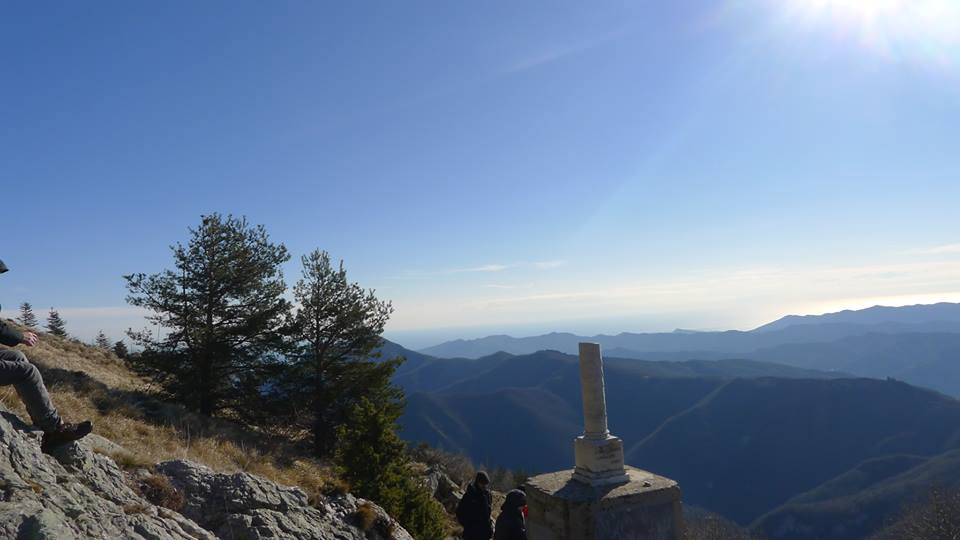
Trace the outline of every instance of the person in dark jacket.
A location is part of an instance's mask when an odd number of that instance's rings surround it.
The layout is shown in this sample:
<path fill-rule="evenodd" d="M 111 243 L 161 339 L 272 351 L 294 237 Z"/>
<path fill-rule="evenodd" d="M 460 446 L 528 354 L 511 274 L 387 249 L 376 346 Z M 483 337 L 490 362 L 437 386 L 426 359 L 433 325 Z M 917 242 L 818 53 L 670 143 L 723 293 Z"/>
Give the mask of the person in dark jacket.
<path fill-rule="evenodd" d="M 467 488 L 456 509 L 456 514 L 458 521 L 463 527 L 464 531 L 463 540 L 490 540 L 493 535 L 493 530 L 491 517 L 492 509 L 492 495 L 489 490 L 489 477 L 483 470 L 476 473 L 475 480 Z"/>
<path fill-rule="evenodd" d="M 501 507 L 501 512 L 496 521 L 494 540 L 527 540 L 525 522 L 525 518 L 523 510 L 526 506 L 526 494 L 517 488 L 507 493 L 504 503 Z"/>
<path fill-rule="evenodd" d="M 44 431 L 41 449 L 45 452 L 68 442 L 80 439 L 92 431 L 92 423 L 87 421 L 76 424 L 64 422 L 52 402 L 38 370 L 19 349 L 0 349 L 0 386 L 13 385 L 24 404 L 34 424 Z M 32 348 L 38 343 L 38 336 L 32 332 L 22 333 L 17 329 L 0 319 L 0 344 L 12 347 L 22 344 Z M 0 260 L 0 275 L 8 271 L 6 265 Z"/>

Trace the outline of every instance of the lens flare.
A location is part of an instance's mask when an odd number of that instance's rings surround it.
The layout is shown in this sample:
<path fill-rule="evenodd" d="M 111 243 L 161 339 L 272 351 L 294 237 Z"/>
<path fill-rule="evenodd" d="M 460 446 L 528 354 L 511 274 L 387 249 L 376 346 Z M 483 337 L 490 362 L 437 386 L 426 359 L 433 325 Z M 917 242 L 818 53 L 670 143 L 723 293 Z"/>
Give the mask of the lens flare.
<path fill-rule="evenodd" d="M 960 0 L 791 0 L 787 4 L 792 20 L 806 25 L 829 26 L 835 31 L 852 38 L 860 45 L 895 61 L 921 60 L 952 68 L 960 67 Z"/>

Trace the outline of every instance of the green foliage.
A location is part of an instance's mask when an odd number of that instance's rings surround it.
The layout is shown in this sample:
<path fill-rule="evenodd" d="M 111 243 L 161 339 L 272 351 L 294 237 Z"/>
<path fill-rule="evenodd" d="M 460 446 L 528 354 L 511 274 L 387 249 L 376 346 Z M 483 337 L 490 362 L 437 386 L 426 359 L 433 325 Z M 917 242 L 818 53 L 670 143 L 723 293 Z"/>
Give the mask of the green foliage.
<path fill-rule="evenodd" d="M 319 457 L 330 455 L 336 444 L 336 428 L 344 422 L 360 398 L 364 397 L 379 407 L 389 409 L 391 414 L 399 415 L 402 408 L 402 393 L 390 380 L 401 359 L 379 362 L 372 360 L 382 342 L 381 334 L 392 310 L 390 303 L 377 300 L 373 290 L 365 290 L 355 283 L 349 283 L 342 261 L 335 270 L 327 253 L 316 250 L 302 258 L 303 276 L 293 288 L 294 299 L 299 308 L 290 321 L 291 346 L 287 365 L 273 387 L 273 397 L 280 405 L 279 414 L 286 413 L 286 422 L 312 434 L 315 454 Z"/>
<path fill-rule="evenodd" d="M 111 350 L 111 343 L 109 339 L 101 329 L 95 338 L 95 346 L 103 350 Z"/>
<path fill-rule="evenodd" d="M 282 327 L 290 305 L 282 296 L 286 289 L 280 266 L 289 256 L 284 245 L 271 242 L 263 226 L 250 226 L 245 219 L 214 214 L 203 217 L 200 227 L 190 230 L 191 237 L 187 245 L 178 244 L 172 248 L 175 269 L 149 275 L 141 273 L 126 275 L 129 304 L 147 309 L 151 314 L 146 318 L 164 329 L 161 337 L 153 337 L 149 331 L 129 333 L 144 349 L 132 363 L 140 372 L 150 376 L 171 395 L 190 407 L 206 414 L 230 409 L 242 416 L 258 409 L 257 398 L 260 386 L 278 365 L 275 354 L 282 344 Z"/>
<path fill-rule="evenodd" d="M 51 308 L 48 315 L 46 326 L 48 332 L 53 335 L 64 338 L 68 335 L 66 331 L 66 323 L 57 311 Z"/>
<path fill-rule="evenodd" d="M 123 359 L 127 359 L 129 355 L 129 352 L 127 347 L 123 341 L 118 341 L 114 343 L 112 349 L 113 353 L 119 358 Z"/>
<path fill-rule="evenodd" d="M 31 303 L 23 302 L 20 306 L 20 315 L 17 319 L 17 322 L 21 325 L 27 328 L 36 328 L 39 326 L 39 322 L 33 311 Z"/>
<path fill-rule="evenodd" d="M 407 463 L 405 444 L 396 433 L 396 412 L 378 407 L 367 398 L 361 398 L 354 407 L 348 422 L 339 426 L 337 431 L 339 443 L 335 456 L 343 477 L 352 485 L 354 495 L 377 502 L 409 532 L 416 538 L 427 540 L 441 540 L 443 536 L 444 510 L 432 497 L 423 486 L 411 478 Z"/>

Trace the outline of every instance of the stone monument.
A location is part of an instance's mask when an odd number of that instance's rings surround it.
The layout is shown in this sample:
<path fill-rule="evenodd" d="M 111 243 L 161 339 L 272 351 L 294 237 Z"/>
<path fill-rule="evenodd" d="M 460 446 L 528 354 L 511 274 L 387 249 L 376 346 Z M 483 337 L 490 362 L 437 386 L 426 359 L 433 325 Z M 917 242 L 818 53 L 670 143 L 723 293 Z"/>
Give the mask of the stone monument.
<path fill-rule="evenodd" d="M 579 343 L 579 359 L 585 427 L 583 434 L 574 440 L 575 469 L 539 475 L 529 479 L 526 485 L 529 512 L 527 523 L 529 540 L 622 540 L 639 539 L 674 540 L 682 539 L 683 531 L 679 486 L 675 481 L 624 464 L 624 449 L 622 440 L 612 435 L 608 428 L 602 358 L 599 345 L 594 343 Z"/>

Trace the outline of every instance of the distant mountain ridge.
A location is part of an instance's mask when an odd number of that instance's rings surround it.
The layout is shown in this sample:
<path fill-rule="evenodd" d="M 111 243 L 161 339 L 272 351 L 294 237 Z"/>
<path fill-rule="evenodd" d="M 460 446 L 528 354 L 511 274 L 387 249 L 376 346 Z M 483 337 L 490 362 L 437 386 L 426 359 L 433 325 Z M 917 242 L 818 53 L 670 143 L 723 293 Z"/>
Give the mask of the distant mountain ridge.
<path fill-rule="evenodd" d="M 631 351 L 635 353 L 655 353 L 701 351 L 730 354 L 749 353 L 761 348 L 793 343 L 830 342 L 846 337 L 874 333 L 888 334 L 930 332 L 960 333 L 960 303 L 940 303 L 940 304 L 894 307 L 879 306 L 856 311 L 847 311 L 815 316 L 787 316 L 750 331 L 728 331 L 706 332 L 677 331 L 666 333 L 622 333 L 615 335 L 580 336 L 575 334 L 556 332 L 543 335 L 517 338 L 506 335 L 497 335 L 468 340 L 458 339 L 423 349 L 421 353 L 439 357 L 475 359 L 501 351 L 513 354 L 530 354 L 540 350 L 556 350 L 569 353 L 576 352 L 578 342 L 589 341 L 600 343 L 605 350 Z"/>
<path fill-rule="evenodd" d="M 845 310 L 838 312 L 819 315 L 788 315 L 770 323 L 760 326 L 752 331 L 757 332 L 772 331 L 803 324 L 842 323 L 861 324 L 903 323 L 908 324 L 918 324 L 942 322 L 960 322 L 960 303 L 945 303 L 923 304 L 896 307 L 884 306 L 875 306 L 859 310 Z"/>

